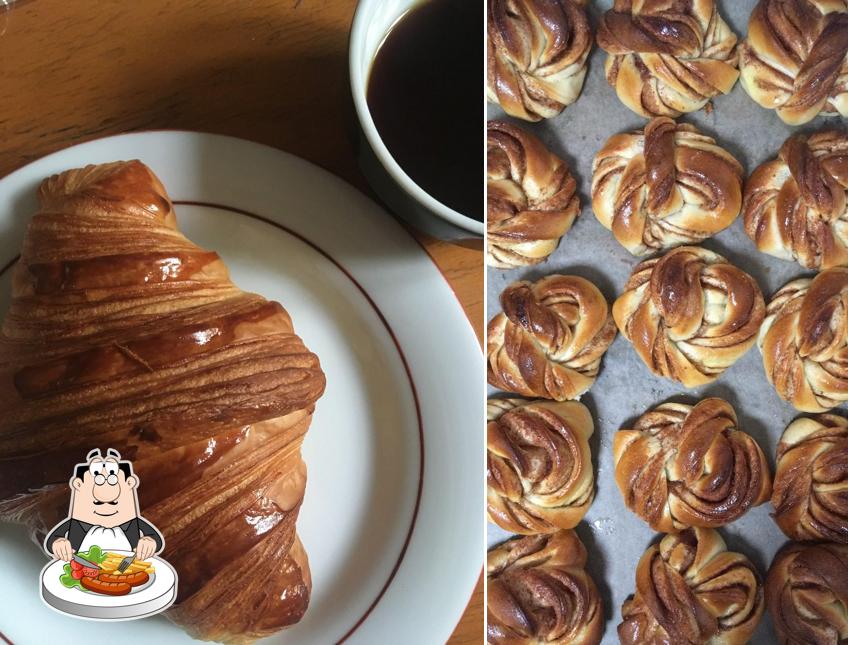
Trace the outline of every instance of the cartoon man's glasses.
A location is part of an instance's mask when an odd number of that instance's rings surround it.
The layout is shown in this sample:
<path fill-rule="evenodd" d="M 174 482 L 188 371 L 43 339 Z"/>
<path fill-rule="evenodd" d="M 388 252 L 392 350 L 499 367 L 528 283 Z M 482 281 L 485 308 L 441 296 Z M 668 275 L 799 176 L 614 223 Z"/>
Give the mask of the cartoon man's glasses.
<path fill-rule="evenodd" d="M 107 478 L 102 474 L 97 474 L 94 478 L 94 483 L 97 485 L 102 485 L 107 482 L 111 485 L 117 485 L 118 479 L 116 474 L 109 474 Z"/>

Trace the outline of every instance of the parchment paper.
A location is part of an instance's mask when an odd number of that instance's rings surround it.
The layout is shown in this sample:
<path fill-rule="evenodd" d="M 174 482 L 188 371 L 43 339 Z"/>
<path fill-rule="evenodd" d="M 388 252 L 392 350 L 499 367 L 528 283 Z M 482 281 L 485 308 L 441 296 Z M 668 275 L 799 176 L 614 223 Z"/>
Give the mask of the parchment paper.
<path fill-rule="evenodd" d="M 634 592 L 636 564 L 646 548 L 660 538 L 647 524 L 626 508 L 613 478 L 612 435 L 649 409 L 669 400 L 691 403 L 708 396 L 723 397 L 736 409 L 742 429 L 754 437 L 767 455 L 773 474 L 776 445 L 787 424 L 801 414 L 781 400 L 766 379 L 759 350 L 755 346 L 713 384 L 689 390 L 677 383 L 652 375 L 620 333 L 603 359 L 600 375 L 589 392 L 581 398 L 593 415 L 596 430 L 590 442 L 596 471 L 596 499 L 576 530 L 589 551 L 589 571 L 599 587 L 605 607 L 604 645 L 618 643 L 616 628 L 621 619 L 621 603 Z M 580 98 L 557 117 L 534 124 L 506 117 L 498 106 L 489 104 L 488 118 L 505 118 L 535 133 L 554 151 L 566 160 L 577 180 L 582 209 L 580 216 L 547 262 L 534 267 L 505 271 L 487 268 L 488 320 L 500 311 L 498 296 L 508 283 L 521 279 L 535 280 L 551 273 L 576 274 L 592 280 L 612 304 L 639 259 L 627 252 L 593 216 L 590 198 L 592 159 L 612 133 L 641 128 L 647 120 L 625 108 L 604 76 L 605 53 L 595 45 L 589 59 L 589 69 Z M 742 163 L 748 176 L 763 160 L 773 158 L 789 134 L 845 125 L 841 118 L 819 118 L 798 129 L 784 124 L 775 113 L 756 104 L 737 82 L 731 94 L 715 98 L 712 114 L 702 111 L 679 117 L 714 138 Z M 701 245 L 721 254 L 757 279 L 768 303 L 772 294 L 790 279 L 814 275 L 794 262 L 784 261 L 759 252 L 744 233 L 741 215 L 730 227 Z M 731 550 L 746 554 L 764 578 L 775 551 L 787 541 L 770 516 L 771 506 L 768 501 L 719 531 Z M 747 21 L 756 0 L 719 1 L 721 14 L 741 40 L 747 32 Z M 777 642 L 767 611 L 751 642 L 764 645 Z M 589 2 L 593 32 L 600 14 L 611 7 L 612 0 Z M 490 548 L 511 535 L 489 523 L 488 540 Z"/>

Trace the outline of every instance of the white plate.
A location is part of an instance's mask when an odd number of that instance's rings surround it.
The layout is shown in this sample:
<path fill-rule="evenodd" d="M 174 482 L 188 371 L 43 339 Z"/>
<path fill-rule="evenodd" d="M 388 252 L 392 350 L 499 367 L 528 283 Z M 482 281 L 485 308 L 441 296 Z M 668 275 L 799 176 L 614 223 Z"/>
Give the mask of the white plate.
<path fill-rule="evenodd" d="M 145 584 L 133 588 L 129 594 L 121 596 L 112 596 L 95 593 L 76 587 L 68 588 L 59 580 L 64 573 L 64 561 L 54 561 L 46 565 L 41 573 L 41 597 L 45 602 L 58 611 L 78 617 L 106 620 L 124 620 L 141 618 L 158 612 L 171 605 L 176 595 L 176 573 L 166 561 L 154 556 L 148 559 L 154 569 Z M 131 555 L 130 551 L 114 551 L 122 555 Z"/>
<path fill-rule="evenodd" d="M 0 180 L 0 268 L 17 254 L 27 221 L 36 208 L 34 190 L 42 178 L 73 166 L 139 157 L 159 175 L 175 202 L 180 227 L 193 241 L 221 253 L 238 285 L 280 301 L 293 317 L 296 330 L 320 359 L 328 385 L 303 447 L 310 474 L 298 529 L 310 558 L 314 586 L 310 607 L 300 624 L 271 638 L 269 642 L 298 643 L 434 643 L 446 641 L 464 609 L 482 565 L 483 473 L 483 356 L 469 322 L 447 283 L 418 243 L 389 215 L 350 186 L 313 165 L 274 149 L 228 137 L 184 132 L 149 132 L 112 137 L 79 145 L 38 160 Z M 133 630 L 62 617 L 40 603 L 38 577 L 45 560 L 20 527 L 0 526 L 0 560 L 4 565 L 0 629 L 13 642 L 71 642 L 115 636 L 119 628 L 122 643 L 189 642 L 190 638 L 160 616 L 133 623 Z M 8 269 L 0 277 L 0 316 L 8 308 L 10 278 Z"/>

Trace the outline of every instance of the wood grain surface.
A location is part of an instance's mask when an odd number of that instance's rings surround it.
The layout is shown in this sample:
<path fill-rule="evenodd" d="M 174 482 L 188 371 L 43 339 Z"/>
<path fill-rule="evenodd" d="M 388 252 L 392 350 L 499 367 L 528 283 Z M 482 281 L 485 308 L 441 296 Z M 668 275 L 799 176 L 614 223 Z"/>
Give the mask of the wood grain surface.
<path fill-rule="evenodd" d="M 137 0 L 19 0 L 6 10 L 0 4 L 0 176 L 48 153 L 90 139 L 129 131 L 176 128 L 222 133 L 271 145 L 316 163 L 373 196 L 356 165 L 351 139 L 352 115 L 347 82 L 347 38 L 356 0 Z M 480 243 L 464 247 L 441 242 L 414 232 L 453 288 L 482 343 L 483 328 L 483 261 Z M 481 580 L 449 643 L 458 644 L 483 643 L 483 596 Z"/>

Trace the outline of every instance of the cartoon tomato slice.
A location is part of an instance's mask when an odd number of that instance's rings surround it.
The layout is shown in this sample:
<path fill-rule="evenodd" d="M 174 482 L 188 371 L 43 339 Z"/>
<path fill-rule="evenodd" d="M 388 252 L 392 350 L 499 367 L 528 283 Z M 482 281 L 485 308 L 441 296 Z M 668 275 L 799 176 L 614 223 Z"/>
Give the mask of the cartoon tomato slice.
<path fill-rule="evenodd" d="M 73 559 L 70 563 L 71 569 L 73 571 L 78 571 L 82 569 L 82 565 L 78 562 L 74 560 Z"/>
<path fill-rule="evenodd" d="M 84 575 L 82 570 L 80 569 L 78 570 L 72 570 L 71 574 L 73 578 L 77 580 L 81 579 Z"/>
<path fill-rule="evenodd" d="M 99 569 L 94 568 L 90 567 L 82 567 L 81 572 L 83 576 L 87 576 L 92 578 L 96 578 L 100 573 Z"/>

